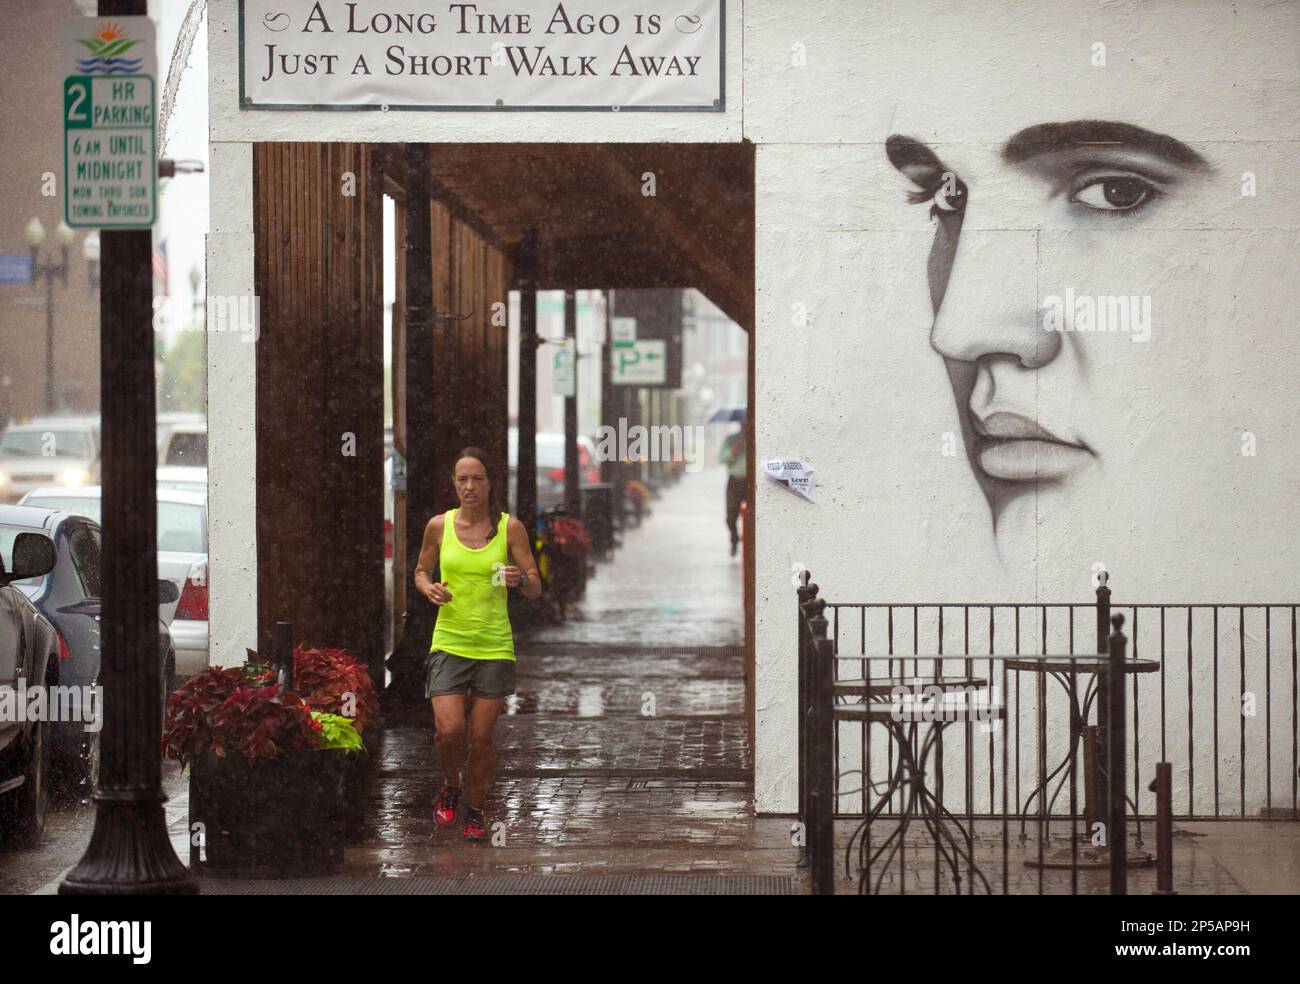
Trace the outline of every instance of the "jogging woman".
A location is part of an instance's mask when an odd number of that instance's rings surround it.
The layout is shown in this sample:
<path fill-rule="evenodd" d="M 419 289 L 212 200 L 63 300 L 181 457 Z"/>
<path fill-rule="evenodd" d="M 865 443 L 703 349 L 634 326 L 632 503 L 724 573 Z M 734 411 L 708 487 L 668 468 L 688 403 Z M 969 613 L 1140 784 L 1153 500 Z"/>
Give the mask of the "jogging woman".
<path fill-rule="evenodd" d="M 440 609 L 426 662 L 426 696 L 432 700 L 437 746 L 445 778 L 434 815 L 439 827 L 455 824 L 463 798 L 465 809 L 464 837 L 468 841 L 484 840 L 488 834 L 482 810 L 488 784 L 495 762 L 493 731 L 506 697 L 515 692 L 515 651 L 507 607 L 507 590 L 518 586 L 526 597 L 537 598 L 542 589 L 525 524 L 493 507 L 484 451 L 472 446 L 464 449 L 455 464 L 453 479 L 460 506 L 428 521 L 414 575 L 415 587 Z M 462 787 L 462 768 L 468 736 L 468 764 Z M 441 581 L 431 580 L 435 563 L 440 571 Z"/>

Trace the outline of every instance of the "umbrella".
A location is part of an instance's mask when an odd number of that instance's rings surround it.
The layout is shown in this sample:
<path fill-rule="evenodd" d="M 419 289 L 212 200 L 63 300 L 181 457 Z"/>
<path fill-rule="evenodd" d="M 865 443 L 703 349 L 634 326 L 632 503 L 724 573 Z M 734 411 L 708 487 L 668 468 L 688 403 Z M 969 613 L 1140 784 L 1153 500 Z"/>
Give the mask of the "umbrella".
<path fill-rule="evenodd" d="M 744 424 L 746 417 L 746 408 L 742 406 L 733 406 L 731 407 L 721 407 L 714 410 L 706 420 L 707 424 L 729 423 L 734 422 Z"/>

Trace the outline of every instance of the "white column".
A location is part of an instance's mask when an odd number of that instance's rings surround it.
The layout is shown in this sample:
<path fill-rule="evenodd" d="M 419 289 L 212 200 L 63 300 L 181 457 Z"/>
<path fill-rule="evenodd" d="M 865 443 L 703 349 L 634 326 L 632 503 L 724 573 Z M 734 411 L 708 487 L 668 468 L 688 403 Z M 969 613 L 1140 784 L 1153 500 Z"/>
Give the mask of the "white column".
<path fill-rule="evenodd" d="M 243 664 L 246 648 L 257 647 L 256 433 L 256 343 L 245 325 L 242 331 L 215 331 L 217 324 L 209 323 L 207 362 L 209 453 L 209 544 L 210 664 L 217 667 Z M 249 298 L 254 298 L 253 153 L 252 143 L 210 143 L 210 233 L 207 240 L 207 284 L 210 312 L 213 298 L 247 312 Z"/>

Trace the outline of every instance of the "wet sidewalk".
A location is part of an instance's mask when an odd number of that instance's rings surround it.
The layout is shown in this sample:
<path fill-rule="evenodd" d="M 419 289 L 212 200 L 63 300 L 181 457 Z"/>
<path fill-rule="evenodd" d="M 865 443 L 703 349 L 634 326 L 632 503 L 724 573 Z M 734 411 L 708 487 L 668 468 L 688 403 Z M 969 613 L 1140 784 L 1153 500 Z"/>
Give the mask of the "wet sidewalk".
<path fill-rule="evenodd" d="M 743 575 L 739 556 L 731 557 L 724 517 L 725 472 L 717 468 L 686 475 L 651 502 L 651 513 L 640 526 L 623 531 L 621 545 L 589 581 L 585 597 L 568 621 L 519 640 L 517 690 L 497 728 L 497 769 L 485 807 L 492 840 L 466 845 L 459 828 L 437 827 L 431 811 L 443 778 L 434 752 L 432 716 L 427 704 L 385 709 L 383 733 L 372 748 L 378 759 L 363 839 L 347 849 L 345 877 L 264 884 L 203 879 L 203 891 L 440 892 L 457 891 L 730 892 L 782 893 L 797 890 L 788 819 L 754 817 L 752 801 L 752 765 L 745 713 Z M 185 786 L 167 806 L 173 842 L 182 859 L 187 859 Z"/>
<path fill-rule="evenodd" d="M 433 754 L 431 714 L 422 706 L 388 718 L 366 842 L 348 853 L 348 870 L 357 874 L 465 876 L 561 874 L 602 875 L 793 875 L 796 856 L 789 843 L 788 821 L 755 819 L 752 806 L 752 768 L 744 707 L 742 574 L 739 559 L 730 556 L 723 518 L 724 473 L 715 469 L 684 477 L 652 503 L 652 513 L 639 528 L 628 529 L 611 560 L 599 565 L 578 612 L 566 623 L 539 632 L 519 645 L 518 692 L 497 726 L 498 768 L 486 808 L 493 843 L 466 846 L 458 830 L 440 830 L 430 811 L 443 777 Z"/>
<path fill-rule="evenodd" d="M 579 612 L 563 625 L 551 627 L 533 636 L 522 650 L 531 655 L 533 644 L 634 643 L 650 646 L 744 646 L 743 573 L 739 555 L 729 555 L 729 536 L 725 523 L 725 469 L 711 468 L 685 476 L 651 503 L 652 514 L 638 527 L 630 527 L 621 534 L 621 545 L 607 562 L 597 565 L 597 575 L 590 581 Z"/>

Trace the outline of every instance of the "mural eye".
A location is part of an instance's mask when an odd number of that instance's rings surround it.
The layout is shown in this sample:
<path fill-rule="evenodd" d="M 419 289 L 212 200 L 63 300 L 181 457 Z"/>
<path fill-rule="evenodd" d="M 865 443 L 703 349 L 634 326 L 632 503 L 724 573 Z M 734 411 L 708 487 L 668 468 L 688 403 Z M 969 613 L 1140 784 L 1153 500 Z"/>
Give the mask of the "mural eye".
<path fill-rule="evenodd" d="M 1105 211 L 1128 211 L 1135 210 L 1157 194 L 1156 189 L 1150 184 L 1142 179 L 1131 177 L 1109 177 L 1094 181 L 1080 189 L 1073 195 L 1071 200 L 1096 210 Z"/>

